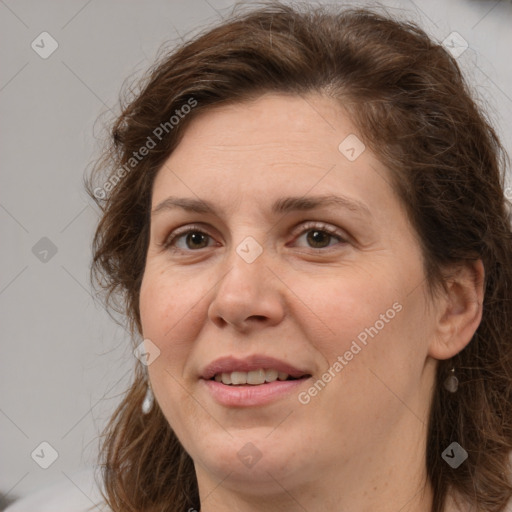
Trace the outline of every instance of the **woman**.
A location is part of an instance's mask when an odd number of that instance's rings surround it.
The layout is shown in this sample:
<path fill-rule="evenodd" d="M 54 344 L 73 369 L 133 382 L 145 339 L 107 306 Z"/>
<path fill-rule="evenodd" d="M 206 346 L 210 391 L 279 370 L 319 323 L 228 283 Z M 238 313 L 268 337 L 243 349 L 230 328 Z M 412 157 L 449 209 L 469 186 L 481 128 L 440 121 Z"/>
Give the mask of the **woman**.
<path fill-rule="evenodd" d="M 495 132 L 471 98 L 456 61 L 418 27 L 366 10 L 294 8 L 276 3 L 236 15 L 164 56 L 148 75 L 139 92 L 124 107 L 112 130 L 112 142 L 89 181 L 89 190 L 104 211 L 95 236 L 94 275 L 105 290 L 110 304 L 128 315 L 138 357 L 133 384 L 112 419 L 102 449 L 106 500 L 113 511 L 368 511 L 504 511 L 512 496 L 509 456 L 512 445 L 512 273 L 510 220 L 503 190 L 505 154 Z"/>

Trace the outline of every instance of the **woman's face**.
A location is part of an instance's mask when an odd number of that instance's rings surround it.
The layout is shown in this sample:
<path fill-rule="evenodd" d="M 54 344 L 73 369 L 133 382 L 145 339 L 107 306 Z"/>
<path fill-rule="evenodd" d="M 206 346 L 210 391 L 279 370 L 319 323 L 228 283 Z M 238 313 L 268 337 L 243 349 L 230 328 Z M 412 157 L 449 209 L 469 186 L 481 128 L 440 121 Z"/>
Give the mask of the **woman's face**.
<path fill-rule="evenodd" d="M 223 485 L 260 493 L 314 483 L 327 486 L 330 473 L 350 479 L 377 476 L 382 461 L 407 456 L 409 461 L 422 456 L 426 433 L 425 426 L 435 366 L 428 356 L 429 342 L 435 336 L 433 314 L 426 301 L 426 285 L 420 249 L 405 213 L 390 184 L 390 173 L 362 143 L 354 125 L 334 100 L 314 95 L 308 97 L 268 94 L 250 103 L 236 104 L 202 114 L 191 122 L 182 140 L 155 178 L 152 201 L 151 234 L 140 298 L 143 333 L 161 352 L 148 369 L 154 394 L 168 422 L 194 461 L 200 485 L 212 489 L 224 478 Z M 396 466 L 394 475 L 409 470 Z M 285 373 L 298 378 L 284 381 Z"/>

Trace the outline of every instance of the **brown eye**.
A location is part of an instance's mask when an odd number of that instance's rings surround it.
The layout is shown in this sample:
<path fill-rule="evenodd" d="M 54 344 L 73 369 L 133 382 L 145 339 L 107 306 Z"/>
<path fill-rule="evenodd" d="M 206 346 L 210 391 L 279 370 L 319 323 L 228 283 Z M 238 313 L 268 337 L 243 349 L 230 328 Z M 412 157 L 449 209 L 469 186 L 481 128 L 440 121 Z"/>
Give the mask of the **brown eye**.
<path fill-rule="evenodd" d="M 179 230 L 171 235 L 166 241 L 164 247 L 167 249 L 179 251 L 192 251 L 208 247 L 208 241 L 211 237 L 206 233 L 200 230 L 196 227 L 189 227 L 183 230 Z M 178 247 L 178 242 L 184 239 L 184 245 L 183 243 Z"/>
<path fill-rule="evenodd" d="M 187 247 L 193 249 L 202 248 L 206 245 L 203 244 L 209 235 L 201 232 L 196 231 L 192 231 L 187 233 L 185 239 L 185 243 Z M 197 247 L 199 245 L 202 247 Z"/>
<path fill-rule="evenodd" d="M 297 240 L 305 236 L 307 245 L 313 249 L 320 250 L 335 245 L 344 245 L 347 241 L 342 235 L 342 233 L 326 224 L 311 223 L 305 225 L 297 238 Z M 336 244 L 331 244 L 330 241 L 335 239 L 340 243 Z"/>
<path fill-rule="evenodd" d="M 330 239 L 332 239 L 332 235 L 324 231 L 315 229 L 308 231 L 307 241 L 315 248 L 320 248 L 327 247 Z"/>

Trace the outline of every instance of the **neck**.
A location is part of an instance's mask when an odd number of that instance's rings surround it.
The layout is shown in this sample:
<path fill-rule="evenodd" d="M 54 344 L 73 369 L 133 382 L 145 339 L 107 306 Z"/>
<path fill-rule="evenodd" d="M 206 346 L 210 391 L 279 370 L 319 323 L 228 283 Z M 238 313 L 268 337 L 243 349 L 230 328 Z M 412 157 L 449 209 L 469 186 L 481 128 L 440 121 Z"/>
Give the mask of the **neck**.
<path fill-rule="evenodd" d="M 276 480 L 276 492 L 264 496 L 233 492 L 229 489 L 225 489 L 223 485 L 227 483 L 227 478 L 218 488 L 209 487 L 209 494 L 200 492 L 201 504 L 200 512 L 226 512 L 234 510 L 241 512 L 266 512 L 270 509 L 274 512 L 338 512 L 342 510 L 357 510 L 361 512 L 398 512 L 432 512 L 432 491 L 429 484 L 411 487 L 409 491 L 399 491 L 395 494 L 391 485 L 382 490 L 377 487 L 370 486 L 365 489 L 360 487 L 361 494 L 357 498 L 353 492 L 347 497 L 339 492 L 335 493 L 322 490 L 323 486 L 319 485 L 315 489 L 311 486 L 287 489 Z M 459 512 L 459 509 L 453 508 L 446 512 Z"/>

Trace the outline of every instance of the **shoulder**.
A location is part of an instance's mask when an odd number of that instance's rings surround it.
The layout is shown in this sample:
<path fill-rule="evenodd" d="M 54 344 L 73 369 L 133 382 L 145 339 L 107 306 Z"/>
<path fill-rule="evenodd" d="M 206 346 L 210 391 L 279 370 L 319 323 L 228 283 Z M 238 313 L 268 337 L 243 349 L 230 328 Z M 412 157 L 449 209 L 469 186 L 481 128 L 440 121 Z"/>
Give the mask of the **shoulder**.
<path fill-rule="evenodd" d="M 65 475 L 62 480 L 51 486 L 36 492 L 22 499 L 17 501 L 5 509 L 5 512 L 87 512 L 92 511 L 111 512 L 111 509 L 105 505 L 99 489 L 94 477 L 94 469 L 89 469 L 83 471 L 72 473 L 69 476 Z"/>

